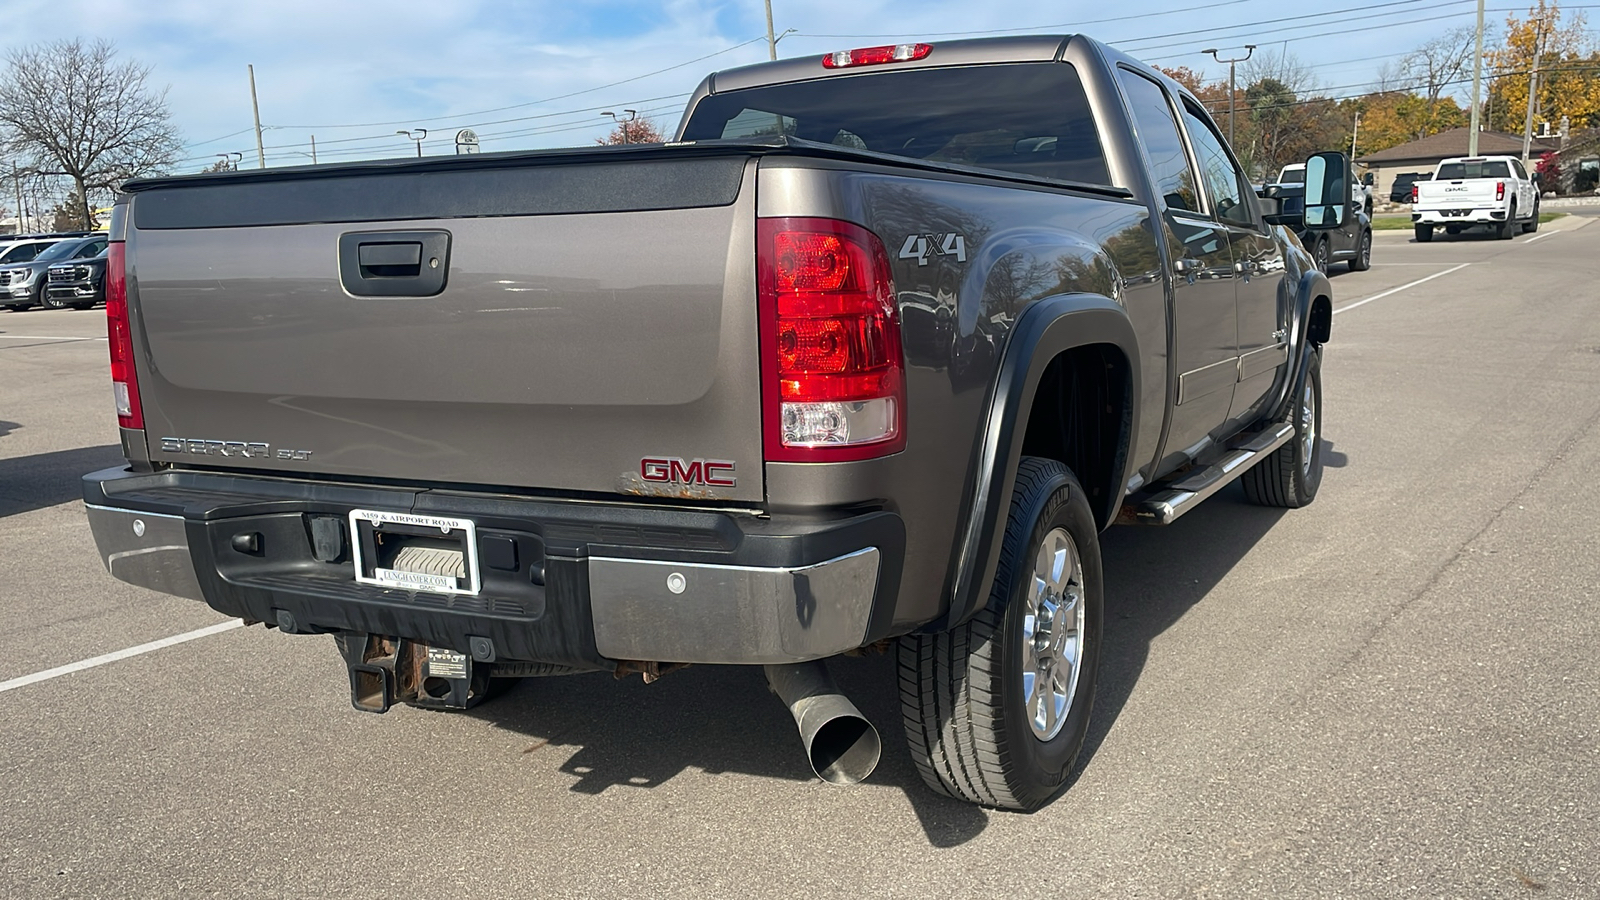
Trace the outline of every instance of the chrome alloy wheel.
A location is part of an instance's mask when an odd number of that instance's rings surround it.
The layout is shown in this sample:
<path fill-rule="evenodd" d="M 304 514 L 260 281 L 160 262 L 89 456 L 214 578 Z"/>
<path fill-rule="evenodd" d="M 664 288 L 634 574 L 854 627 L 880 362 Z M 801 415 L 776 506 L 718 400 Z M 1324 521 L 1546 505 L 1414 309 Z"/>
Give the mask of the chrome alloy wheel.
<path fill-rule="evenodd" d="M 1301 465 L 1303 474 L 1309 476 L 1312 466 L 1313 454 L 1318 436 L 1316 430 L 1316 394 L 1309 376 L 1304 387 L 1300 416 L 1302 450 Z"/>
<path fill-rule="evenodd" d="M 1082 565 L 1075 543 L 1064 528 L 1054 528 L 1044 537 L 1026 590 L 1021 661 L 1021 675 L 1025 709 L 1034 737 L 1046 742 L 1060 733 L 1075 696 L 1084 652 L 1085 622 L 1084 581 Z"/>

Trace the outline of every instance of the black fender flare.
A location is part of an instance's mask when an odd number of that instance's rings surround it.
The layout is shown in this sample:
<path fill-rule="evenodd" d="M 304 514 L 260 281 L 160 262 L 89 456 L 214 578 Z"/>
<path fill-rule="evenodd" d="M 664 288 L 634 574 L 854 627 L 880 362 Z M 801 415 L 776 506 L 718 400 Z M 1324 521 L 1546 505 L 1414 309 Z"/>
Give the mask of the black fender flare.
<path fill-rule="evenodd" d="M 1302 275 L 1290 308 L 1288 361 L 1279 380 L 1268 421 L 1283 421 L 1298 396 L 1308 370 L 1313 347 L 1321 346 L 1331 338 L 1333 288 L 1326 275 L 1312 268 Z"/>
<path fill-rule="evenodd" d="M 934 627 L 941 630 L 956 627 L 983 608 L 999 562 L 1002 538 L 1028 425 L 1028 415 L 1045 368 L 1060 353 L 1081 346 L 1108 344 L 1117 347 L 1127 359 L 1130 384 L 1121 444 L 1113 470 L 1119 474 L 1117 488 L 1109 493 L 1109 514 L 1101 521 L 1110 522 L 1125 490 L 1129 440 L 1137 433 L 1141 392 L 1139 347 L 1135 331 L 1124 307 L 1103 295 L 1074 293 L 1045 298 L 1027 307 L 1013 325 L 1001 356 L 974 458 L 974 470 L 963 505 L 962 528 L 957 534 L 948 614 Z"/>

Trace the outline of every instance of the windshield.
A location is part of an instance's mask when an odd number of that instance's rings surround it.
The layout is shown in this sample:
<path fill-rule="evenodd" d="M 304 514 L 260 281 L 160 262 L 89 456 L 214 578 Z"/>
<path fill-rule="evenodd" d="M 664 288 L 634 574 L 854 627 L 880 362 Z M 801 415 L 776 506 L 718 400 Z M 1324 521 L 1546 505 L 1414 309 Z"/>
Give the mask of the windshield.
<path fill-rule="evenodd" d="M 1439 168 L 1436 180 L 1446 180 L 1480 178 L 1504 178 L 1511 177 L 1507 162 L 1498 160 L 1477 160 L 1470 161 L 1443 163 Z"/>
<path fill-rule="evenodd" d="M 684 140 L 748 138 L 781 133 L 802 139 L 932 161 L 955 163 L 1096 185 L 1109 183 L 1108 166 L 1087 100 L 1075 69 L 1064 63 L 1030 63 L 876 72 L 752 88 L 707 96 L 695 106 L 684 132 Z"/>
<path fill-rule="evenodd" d="M 41 261 L 65 258 L 80 246 L 79 242 L 71 241 L 63 241 L 53 245 L 38 254 L 35 259 Z"/>

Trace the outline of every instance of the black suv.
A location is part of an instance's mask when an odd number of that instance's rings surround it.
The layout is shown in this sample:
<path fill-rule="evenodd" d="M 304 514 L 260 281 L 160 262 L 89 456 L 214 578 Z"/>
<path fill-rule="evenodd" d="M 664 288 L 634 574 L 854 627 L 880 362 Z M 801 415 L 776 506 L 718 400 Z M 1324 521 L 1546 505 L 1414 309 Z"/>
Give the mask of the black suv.
<path fill-rule="evenodd" d="M 1389 196 L 1390 201 L 1394 203 L 1411 203 L 1413 198 L 1413 185 L 1417 182 L 1431 180 L 1431 173 L 1423 172 L 1399 173 L 1393 182 Z"/>
<path fill-rule="evenodd" d="M 36 305 L 47 304 L 57 308 L 65 307 L 67 303 L 50 303 L 46 296 L 47 271 L 53 264 L 96 257 L 106 250 L 108 239 L 105 232 L 85 237 L 64 239 L 47 248 L 29 261 L 0 267 L 0 305 L 13 310 L 23 310 Z"/>

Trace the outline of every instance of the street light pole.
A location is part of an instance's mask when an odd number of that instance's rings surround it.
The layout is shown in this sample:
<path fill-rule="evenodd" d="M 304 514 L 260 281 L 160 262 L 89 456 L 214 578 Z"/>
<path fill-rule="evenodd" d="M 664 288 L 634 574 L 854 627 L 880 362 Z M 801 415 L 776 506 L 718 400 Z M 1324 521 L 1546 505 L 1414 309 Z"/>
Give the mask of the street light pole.
<path fill-rule="evenodd" d="M 1525 165 L 1529 162 L 1535 109 L 1535 98 L 1537 89 L 1539 72 L 1540 46 L 1542 39 L 1542 23 L 1536 22 L 1536 26 L 1532 65 L 1529 77 L 1528 92 L 1521 159 Z"/>
<path fill-rule="evenodd" d="M 628 114 L 628 118 L 624 119 L 620 117 L 615 113 L 611 111 L 605 111 L 600 114 L 604 117 L 609 117 L 620 126 L 623 144 L 627 145 L 631 143 L 628 125 L 637 118 L 637 111 L 632 109 L 624 109 L 623 112 Z"/>
<path fill-rule="evenodd" d="M 1251 57 L 1257 45 L 1247 44 L 1243 46 L 1246 51 L 1246 56 L 1224 60 L 1220 58 L 1218 49 L 1209 49 L 1201 51 L 1212 56 L 1218 63 L 1227 63 L 1229 67 L 1229 143 L 1231 148 L 1235 143 L 1236 94 L 1235 71 L 1236 64 L 1247 60 Z"/>
<path fill-rule="evenodd" d="M 422 155 L 421 143 L 427 136 L 428 130 L 424 128 L 410 130 L 398 130 L 394 133 L 405 136 L 416 143 L 417 158 L 421 159 Z"/>

